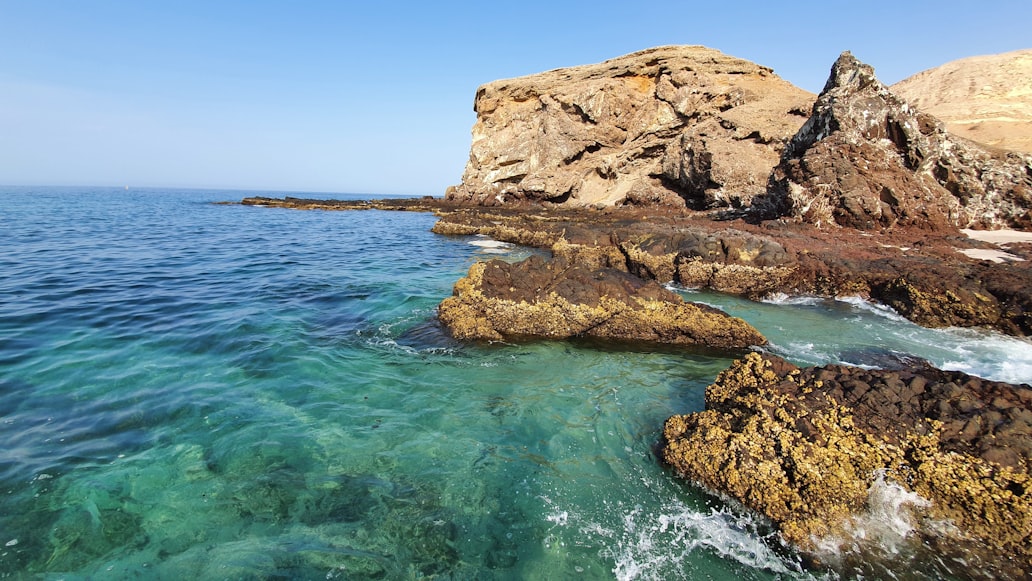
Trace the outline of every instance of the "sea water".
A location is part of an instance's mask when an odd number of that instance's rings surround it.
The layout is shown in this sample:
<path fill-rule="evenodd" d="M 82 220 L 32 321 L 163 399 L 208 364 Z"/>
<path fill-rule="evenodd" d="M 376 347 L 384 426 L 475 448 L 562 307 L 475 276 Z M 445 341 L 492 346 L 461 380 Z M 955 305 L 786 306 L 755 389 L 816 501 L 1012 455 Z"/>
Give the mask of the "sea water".
<path fill-rule="evenodd" d="M 247 196 L 249 192 L 0 187 L 0 578 L 89 579 L 799 579 L 832 576 L 964 578 L 963 566 L 905 544 L 886 561 L 862 547 L 837 571 L 808 570 L 763 519 L 675 478 L 652 453 L 667 416 L 703 409 L 703 390 L 733 357 L 675 349 L 621 348 L 574 342 L 463 344 L 450 340 L 436 322 L 435 308 L 475 260 L 518 260 L 535 251 L 476 238 L 435 236 L 430 214 L 374 211 L 301 211 L 214 204 Z M 859 300 L 782 299 L 764 304 L 679 288 L 686 297 L 719 306 L 755 325 L 772 340 L 770 351 L 800 363 L 848 362 L 869 365 L 906 355 L 1009 382 L 1032 380 L 1032 347 L 1024 341 L 985 332 L 923 329 Z"/>

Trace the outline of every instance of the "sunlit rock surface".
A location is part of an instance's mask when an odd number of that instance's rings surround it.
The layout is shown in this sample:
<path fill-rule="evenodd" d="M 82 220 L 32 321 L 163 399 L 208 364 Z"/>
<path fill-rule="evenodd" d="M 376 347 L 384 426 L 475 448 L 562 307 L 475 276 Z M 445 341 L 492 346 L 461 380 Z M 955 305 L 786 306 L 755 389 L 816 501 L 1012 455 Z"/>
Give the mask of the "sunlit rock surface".
<path fill-rule="evenodd" d="M 879 478 L 923 500 L 901 508 L 914 530 L 949 556 L 962 552 L 992 573 L 1015 578 L 1032 567 L 1032 388 L 990 381 L 918 365 L 905 370 L 883 371 L 837 366 L 800 369 L 782 360 L 752 353 L 722 372 L 706 391 L 706 411 L 671 417 L 664 426 L 661 456 L 683 477 L 731 497 L 771 518 L 788 541 L 814 554 L 831 539 L 851 539 L 856 519 L 870 510 L 869 497 Z"/>
<path fill-rule="evenodd" d="M 988 145 L 1032 154 L 1032 48 L 999 54 L 974 56 L 956 60 L 916 74 L 891 86 L 892 91 L 919 109 L 942 120 L 951 133 Z"/>
<path fill-rule="evenodd" d="M 771 178 L 770 192 L 756 208 L 767 211 L 767 217 L 788 216 L 820 226 L 841 226 L 867 230 L 904 226 L 921 229 L 1032 227 L 1032 156 L 989 148 L 948 133 L 940 120 L 912 108 L 875 78 L 873 69 L 846 52 L 839 57 L 808 121 L 793 138 Z"/>
<path fill-rule="evenodd" d="M 474 104 L 477 119 L 472 131 L 471 153 L 460 185 L 448 189 L 447 198 L 489 205 L 542 201 L 578 206 L 611 206 L 615 204 L 665 205 L 697 207 L 740 207 L 765 190 L 767 179 L 785 144 L 804 122 L 814 96 L 777 77 L 771 69 L 700 46 L 667 46 L 642 51 L 596 64 L 559 69 L 525 77 L 496 81 L 479 87 Z"/>
<path fill-rule="evenodd" d="M 679 296 L 657 284 L 612 268 L 586 268 L 561 257 L 548 261 L 535 256 L 514 265 L 497 260 L 473 265 L 468 275 L 456 283 L 454 295 L 441 303 L 438 316 L 454 337 L 460 339 L 497 340 L 526 337 L 553 338 L 588 337 L 688 345 L 724 349 L 738 349 L 766 343 L 766 339 L 750 325 L 711 307 L 683 301 Z"/>

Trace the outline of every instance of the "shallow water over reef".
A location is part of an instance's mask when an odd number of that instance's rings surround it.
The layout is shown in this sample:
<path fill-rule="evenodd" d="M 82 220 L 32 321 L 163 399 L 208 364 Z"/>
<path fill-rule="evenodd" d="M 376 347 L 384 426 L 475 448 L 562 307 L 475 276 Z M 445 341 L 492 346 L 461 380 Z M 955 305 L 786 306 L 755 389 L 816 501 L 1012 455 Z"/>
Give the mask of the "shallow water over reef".
<path fill-rule="evenodd" d="M 663 422 L 671 414 L 701 409 L 704 389 L 731 357 L 671 349 L 609 348 L 579 342 L 467 345 L 451 342 L 435 323 L 435 307 L 476 259 L 525 257 L 529 250 L 431 234 L 432 215 L 381 211 L 309 212 L 211 204 L 244 197 L 245 192 L 55 188 L 0 188 L 0 565 L 0 578 L 294 579 L 413 578 L 462 579 L 790 579 L 828 576 L 807 569 L 760 519 L 672 477 L 651 454 Z M 866 364 L 907 354 L 1006 381 L 1032 380 L 1032 349 L 1027 342 L 971 331 L 929 331 L 857 301 L 784 300 L 775 305 L 683 290 L 687 297 L 720 306 L 752 322 L 772 340 L 771 351 L 800 363 L 848 362 Z M 843 559 L 836 576 L 963 577 L 963 569 L 904 541 L 890 560 L 862 548 Z"/>

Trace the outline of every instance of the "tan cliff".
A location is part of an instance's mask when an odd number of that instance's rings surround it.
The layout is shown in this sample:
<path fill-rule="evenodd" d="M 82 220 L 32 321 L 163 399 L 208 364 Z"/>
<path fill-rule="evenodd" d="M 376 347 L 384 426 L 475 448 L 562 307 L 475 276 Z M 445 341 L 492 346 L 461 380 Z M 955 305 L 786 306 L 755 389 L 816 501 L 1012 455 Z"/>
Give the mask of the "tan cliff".
<path fill-rule="evenodd" d="M 771 69 L 700 46 L 667 46 L 642 51 L 596 64 L 560 69 L 530 76 L 487 83 L 477 90 L 474 107 L 478 117 L 473 128 L 471 153 L 460 185 L 448 189 L 447 199 L 486 205 L 498 205 L 526 201 L 562 203 L 571 206 L 610 206 L 619 204 L 664 205 L 699 208 L 748 206 L 753 196 L 763 193 L 771 170 L 777 163 L 785 144 L 806 120 L 814 96 L 777 77 Z"/>
<path fill-rule="evenodd" d="M 916 107 L 941 119 L 951 133 L 988 145 L 1032 154 L 1032 48 L 1000 54 L 977 56 L 956 60 L 914 75 L 892 86 L 892 91 Z"/>

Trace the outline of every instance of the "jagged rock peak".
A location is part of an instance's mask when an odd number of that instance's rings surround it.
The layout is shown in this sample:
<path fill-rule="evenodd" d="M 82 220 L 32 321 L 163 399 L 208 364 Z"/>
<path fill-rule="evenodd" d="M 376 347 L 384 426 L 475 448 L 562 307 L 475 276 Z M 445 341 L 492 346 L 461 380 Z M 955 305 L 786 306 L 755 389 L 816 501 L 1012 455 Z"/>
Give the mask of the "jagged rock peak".
<path fill-rule="evenodd" d="M 843 51 L 831 68 L 831 72 L 821 93 L 827 93 L 833 90 L 849 88 L 853 90 L 859 90 L 880 82 L 877 78 L 873 67 L 860 61 L 849 51 Z"/>
<path fill-rule="evenodd" d="M 448 189 L 447 198 L 487 205 L 519 203 L 525 201 L 558 203 L 573 206 L 609 206 L 619 204 L 659 204 L 700 207 L 746 206 L 753 196 L 764 192 L 767 178 L 785 144 L 804 120 L 813 96 L 777 77 L 770 69 L 702 46 L 667 46 L 641 51 L 596 64 L 551 70 L 540 74 L 486 83 L 477 90 L 471 151 L 461 184 Z"/>
<path fill-rule="evenodd" d="M 768 196 L 756 202 L 756 211 L 774 215 L 786 215 L 822 226 L 832 225 L 865 229 L 888 228 L 896 225 L 929 229 L 964 227 L 1032 227 L 1032 157 L 987 148 L 948 133 L 942 123 L 930 115 L 919 113 L 877 79 L 872 68 L 845 51 L 836 61 L 823 91 L 814 104 L 811 116 L 792 139 L 770 180 Z"/>

